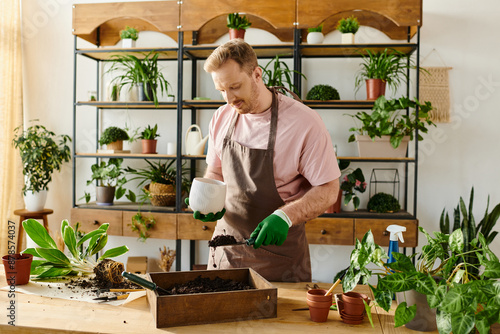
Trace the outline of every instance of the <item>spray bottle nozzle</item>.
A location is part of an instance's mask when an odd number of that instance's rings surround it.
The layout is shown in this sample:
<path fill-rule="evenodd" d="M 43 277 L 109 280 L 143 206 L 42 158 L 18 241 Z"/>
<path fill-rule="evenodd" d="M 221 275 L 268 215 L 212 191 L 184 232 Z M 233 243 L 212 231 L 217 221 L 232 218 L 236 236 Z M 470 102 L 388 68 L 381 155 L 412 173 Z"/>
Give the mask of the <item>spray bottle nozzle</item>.
<path fill-rule="evenodd" d="M 398 237 L 402 243 L 404 243 L 403 234 L 403 232 L 406 232 L 406 227 L 397 225 L 389 225 L 386 229 L 389 233 L 390 231 L 390 241 L 398 241 Z"/>

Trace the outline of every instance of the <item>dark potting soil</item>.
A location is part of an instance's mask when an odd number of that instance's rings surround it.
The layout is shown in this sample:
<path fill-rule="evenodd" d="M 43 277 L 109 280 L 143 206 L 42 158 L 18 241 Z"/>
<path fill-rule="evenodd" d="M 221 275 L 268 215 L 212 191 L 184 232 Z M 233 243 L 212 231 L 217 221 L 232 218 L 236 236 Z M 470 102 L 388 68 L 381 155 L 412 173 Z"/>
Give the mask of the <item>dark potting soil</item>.
<path fill-rule="evenodd" d="M 214 249 L 219 246 L 233 245 L 237 243 L 237 241 L 234 236 L 230 235 L 218 235 L 208 242 L 208 246 L 214 248 Z"/>
<path fill-rule="evenodd" d="M 229 279 L 223 279 L 217 276 L 216 279 L 204 278 L 200 275 L 195 279 L 182 284 L 176 284 L 170 288 L 166 289 L 171 295 L 186 294 L 203 293 L 216 292 L 229 291 L 244 290 L 255 289 L 247 284 Z M 165 294 L 159 292 L 160 296 Z"/>

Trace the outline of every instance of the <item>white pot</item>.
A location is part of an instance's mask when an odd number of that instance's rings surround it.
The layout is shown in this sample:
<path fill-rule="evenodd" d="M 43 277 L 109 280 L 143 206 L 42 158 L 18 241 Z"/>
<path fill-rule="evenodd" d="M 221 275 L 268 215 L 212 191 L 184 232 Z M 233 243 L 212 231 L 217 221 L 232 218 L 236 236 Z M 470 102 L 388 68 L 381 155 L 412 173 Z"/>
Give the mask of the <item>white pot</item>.
<path fill-rule="evenodd" d="M 139 93 L 139 89 L 138 85 L 133 85 L 127 84 L 122 87 L 122 88 L 120 92 L 119 100 L 122 102 L 135 102 L 140 101 Z"/>
<path fill-rule="evenodd" d="M 319 32 L 309 32 L 307 36 L 307 43 L 310 44 L 320 44 L 323 42 L 324 38 L 324 37 L 323 33 Z"/>
<path fill-rule="evenodd" d="M 46 202 L 47 196 L 47 190 L 41 190 L 40 192 L 36 192 L 34 193 L 31 191 L 27 191 L 25 197 L 24 195 L 25 206 L 27 211 L 33 212 L 42 211 L 44 208 Z"/>
<path fill-rule="evenodd" d="M 351 212 L 355 211 L 354 202 L 353 204 L 353 199 L 346 205 L 344 201 L 345 200 L 345 196 L 346 195 L 342 194 L 341 205 L 341 211 L 350 212 Z"/>
<path fill-rule="evenodd" d="M 136 41 L 135 41 L 131 39 L 122 39 L 122 48 L 132 48 L 136 46 Z"/>
<path fill-rule="evenodd" d="M 355 35 L 352 33 L 344 33 L 342 34 L 341 35 L 341 44 L 354 44 L 355 42 Z"/>
<path fill-rule="evenodd" d="M 404 158 L 406 155 L 409 140 L 410 136 L 405 136 L 398 147 L 399 148 L 394 149 L 391 145 L 389 136 L 375 137 L 375 142 L 367 135 L 356 135 L 356 139 L 358 146 L 359 157 L 400 158 Z"/>
<path fill-rule="evenodd" d="M 167 102 L 174 102 L 175 97 L 172 95 L 168 95 L 166 99 Z"/>

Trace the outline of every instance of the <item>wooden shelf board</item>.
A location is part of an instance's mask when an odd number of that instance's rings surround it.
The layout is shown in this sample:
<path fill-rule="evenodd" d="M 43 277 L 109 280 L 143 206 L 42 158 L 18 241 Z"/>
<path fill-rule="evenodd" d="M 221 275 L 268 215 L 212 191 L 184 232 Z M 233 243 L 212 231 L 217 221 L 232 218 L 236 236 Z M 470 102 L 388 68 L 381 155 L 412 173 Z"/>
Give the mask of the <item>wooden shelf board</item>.
<path fill-rule="evenodd" d="M 417 49 L 417 45 L 413 43 L 405 43 L 401 44 L 355 44 L 351 45 L 343 44 L 301 44 L 300 49 L 301 55 L 305 57 L 360 57 L 367 54 L 364 50 L 367 49 L 375 53 L 384 51 L 384 49 L 389 48 L 395 49 L 408 55 L 412 54 Z"/>
<path fill-rule="evenodd" d="M 366 100 L 329 100 L 325 101 L 315 100 L 303 100 L 303 103 L 311 108 L 334 109 L 359 109 L 366 108 L 370 109 L 373 108 L 374 101 Z"/>
<path fill-rule="evenodd" d="M 280 44 L 276 45 L 251 45 L 259 58 L 272 58 L 278 55 L 282 55 L 286 57 L 291 57 L 293 54 L 293 44 Z M 191 57 L 197 59 L 206 59 L 218 45 L 193 45 L 184 47 L 184 52 Z"/>
<path fill-rule="evenodd" d="M 159 102 L 157 107 L 153 102 L 147 101 L 128 102 L 108 101 L 79 101 L 75 104 L 78 106 L 85 106 L 83 105 L 90 106 L 99 108 L 112 109 L 177 109 L 177 102 Z"/>
<path fill-rule="evenodd" d="M 112 154 L 104 153 L 76 153 L 74 157 L 80 158 L 84 158 L 93 157 L 97 158 L 114 157 L 134 158 L 155 159 L 155 158 L 162 159 L 177 158 L 177 155 L 159 154 L 153 154 L 131 153 Z M 184 159 L 205 159 L 207 155 L 182 155 L 181 158 Z"/>
<path fill-rule="evenodd" d="M 107 206 L 97 205 L 96 202 L 91 202 L 83 204 L 77 204 L 76 207 L 80 209 L 104 209 L 109 210 L 132 211 L 137 211 L 140 209 L 141 212 L 158 212 L 175 213 L 175 207 L 161 206 L 154 206 L 150 204 L 146 203 L 145 204 L 126 202 L 119 202 L 115 201 L 113 205 Z"/>
<path fill-rule="evenodd" d="M 346 156 L 348 157 L 336 157 L 340 160 L 347 160 L 363 162 L 363 161 L 368 162 L 413 162 L 416 160 L 413 158 L 408 157 L 400 158 L 380 157 L 350 157 Z"/>
<path fill-rule="evenodd" d="M 416 219 L 413 215 L 406 211 L 401 211 L 394 213 L 382 213 L 370 212 L 365 209 L 361 209 L 356 211 L 351 212 L 341 211 L 340 213 L 324 214 L 319 217 L 326 218 L 353 218 L 364 219 L 368 218 L 379 219 Z"/>
<path fill-rule="evenodd" d="M 178 48 L 132 48 L 128 49 L 114 48 L 92 48 L 90 49 L 80 49 L 76 50 L 76 53 L 98 60 L 112 60 L 117 55 L 124 54 L 133 55 L 141 59 L 143 59 L 147 53 L 153 51 L 160 54 L 158 58 L 160 60 L 177 60 L 178 54 Z"/>

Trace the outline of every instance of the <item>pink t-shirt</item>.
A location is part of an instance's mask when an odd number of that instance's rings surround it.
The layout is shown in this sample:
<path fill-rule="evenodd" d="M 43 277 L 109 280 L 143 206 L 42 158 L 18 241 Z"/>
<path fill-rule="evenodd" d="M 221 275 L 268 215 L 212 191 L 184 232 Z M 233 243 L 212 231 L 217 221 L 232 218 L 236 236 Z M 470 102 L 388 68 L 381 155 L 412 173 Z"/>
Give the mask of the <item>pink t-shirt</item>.
<path fill-rule="evenodd" d="M 274 164 L 274 174 L 277 190 L 284 202 L 288 202 L 301 197 L 313 186 L 318 186 L 339 178 L 340 172 L 329 134 L 320 116 L 313 110 L 301 103 L 281 94 L 278 94 L 279 104 L 278 113 L 277 136 L 275 145 Z M 239 115 L 235 130 L 231 139 L 244 146 L 255 149 L 266 149 L 268 143 L 271 114 L 271 110 L 269 109 L 263 113 Z M 216 111 L 209 125 L 209 143 L 206 161 L 208 165 L 215 167 L 221 167 L 221 153 L 223 142 L 235 110 L 227 103 Z"/>

